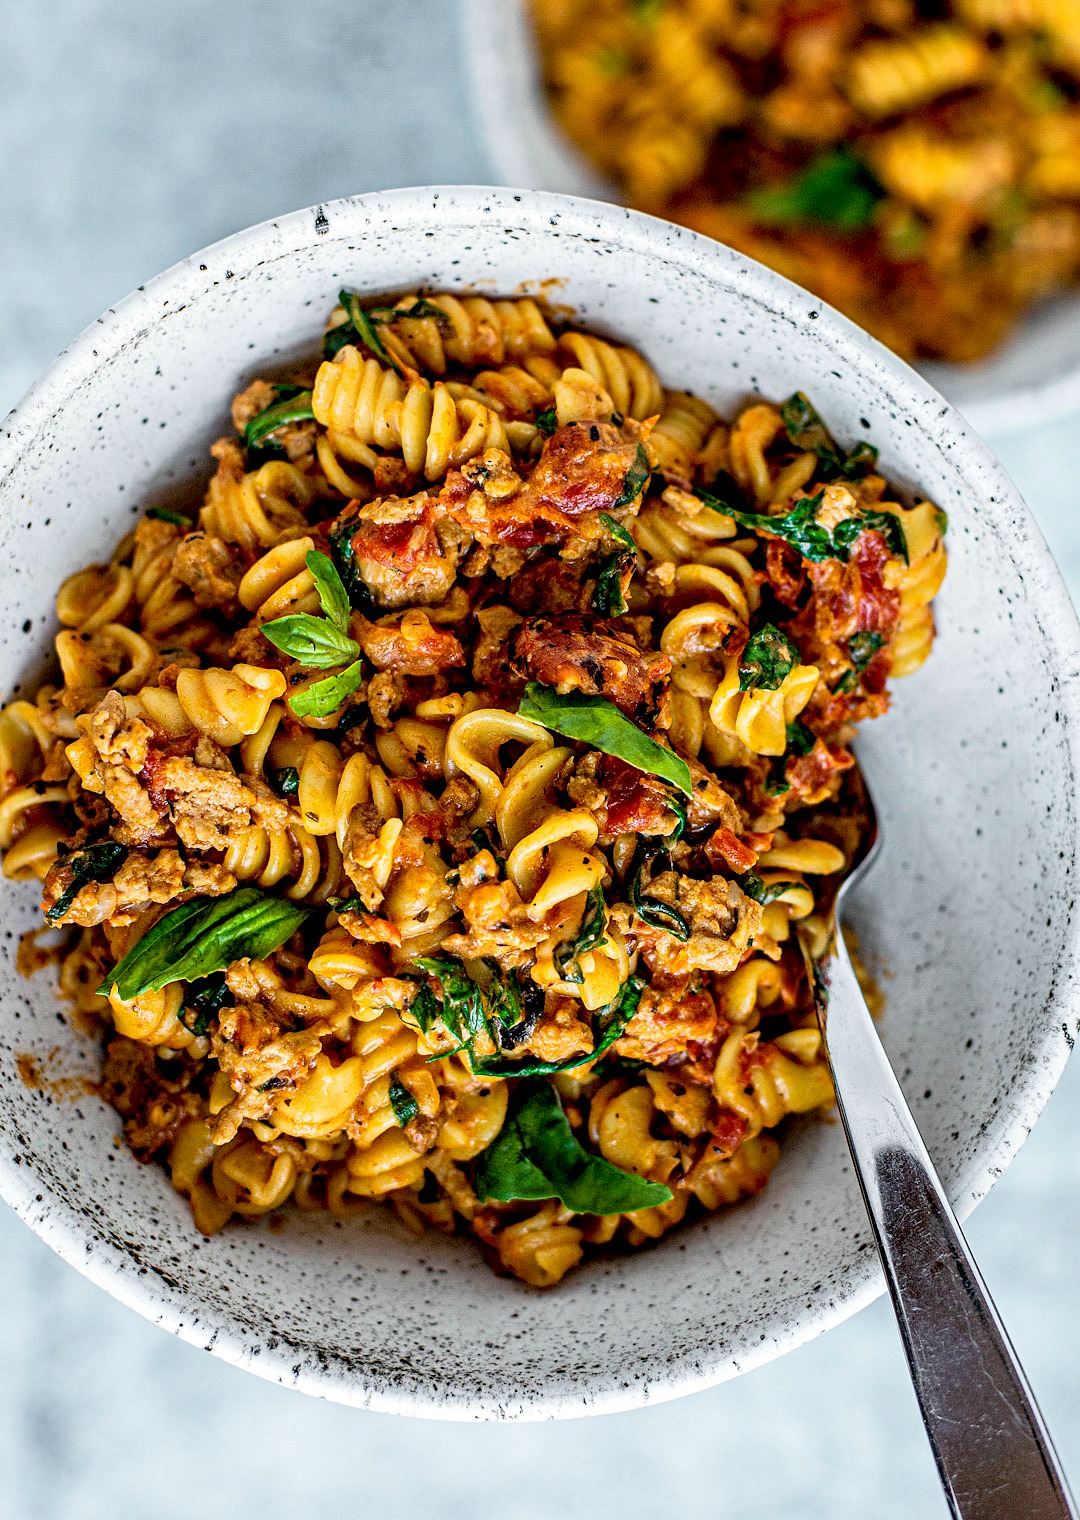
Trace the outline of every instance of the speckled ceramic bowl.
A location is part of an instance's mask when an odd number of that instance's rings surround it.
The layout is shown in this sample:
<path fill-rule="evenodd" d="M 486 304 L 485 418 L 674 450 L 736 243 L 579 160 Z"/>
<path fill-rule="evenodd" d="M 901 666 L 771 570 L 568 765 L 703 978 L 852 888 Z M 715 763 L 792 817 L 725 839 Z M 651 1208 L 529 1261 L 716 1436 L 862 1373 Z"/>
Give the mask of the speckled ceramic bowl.
<path fill-rule="evenodd" d="M 618 200 L 619 191 L 599 174 L 554 123 L 545 100 L 527 12 L 528 0 L 464 0 L 466 46 L 477 113 L 497 173 L 505 184 Z M 921 367 L 927 378 L 983 433 L 1012 432 L 1080 411 L 1080 294 L 1066 294 L 1050 299 L 1028 314 L 994 354 L 972 365 L 930 362 Z"/>
<path fill-rule="evenodd" d="M 1077 940 L 1074 930 L 1078 640 L 1074 615 L 1046 548 L 1007 478 L 947 404 L 903 364 L 779 277 L 689 232 L 612 207 L 538 193 L 425 188 L 339 201 L 248 230 L 174 267 L 90 327 L 24 400 L 0 437 L 0 540 L 6 600 L 0 635 L 0 689 L 9 692 L 41 670 L 54 628 L 52 597 L 61 576 L 107 552 L 142 504 L 193 488 L 237 386 L 312 340 L 343 283 L 371 292 L 471 286 L 507 293 L 553 277 L 584 322 L 641 346 L 667 382 L 701 392 L 723 411 L 756 393 L 778 398 L 805 388 L 843 440 L 874 439 L 887 475 L 928 492 L 950 513 L 950 574 L 940 604 L 941 637 L 930 663 L 900 686 L 895 709 L 861 744 L 888 825 L 889 849 L 857 901 L 865 946 L 887 976 L 886 1042 L 961 1216 L 986 1192 L 1026 1135 L 1062 1070 L 1077 1018 Z M 460 1418 L 568 1416 L 664 1399 L 730 1377 L 803 1342 L 867 1303 L 881 1288 L 873 1244 L 837 1124 L 809 1123 L 792 1132 L 770 1187 L 755 1201 L 680 1232 L 635 1257 L 591 1265 L 547 1295 L 492 1276 L 470 1242 L 401 1239 L 382 1223 L 290 1215 L 282 1232 L 241 1224 L 203 1241 L 163 1176 L 116 1146 L 117 1117 L 97 1098 L 71 1099 L 55 1079 L 94 1072 L 95 1047 L 65 1025 L 45 975 L 27 983 L 13 965 L 18 933 L 38 920 L 33 888 L 4 883 L 0 1032 L 0 1188 L 15 1208 L 70 1263 L 148 1317 L 236 1364 L 315 1394 L 381 1409 Z M 46 1084 L 28 1088 L 16 1070 L 19 1056 L 36 1058 Z"/>

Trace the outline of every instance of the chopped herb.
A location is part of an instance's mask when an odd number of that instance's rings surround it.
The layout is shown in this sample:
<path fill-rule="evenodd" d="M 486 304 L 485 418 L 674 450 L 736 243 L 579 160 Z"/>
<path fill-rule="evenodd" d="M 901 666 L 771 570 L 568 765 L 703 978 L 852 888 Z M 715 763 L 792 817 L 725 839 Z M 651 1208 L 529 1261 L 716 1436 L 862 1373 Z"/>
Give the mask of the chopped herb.
<path fill-rule="evenodd" d="M 802 884 L 793 880 L 783 880 L 765 884 L 759 874 L 754 871 L 747 871 L 739 880 L 739 885 L 744 893 L 753 900 L 763 906 L 769 904 L 789 890 L 797 887 Z"/>
<path fill-rule="evenodd" d="M 360 303 L 360 295 L 343 289 L 339 294 L 339 303 L 347 313 L 345 321 L 330 329 L 323 337 L 323 351 L 326 358 L 332 360 L 345 345 L 363 346 L 378 360 L 392 369 L 400 376 L 402 372 L 400 367 L 387 352 L 376 330 L 376 324 Z"/>
<path fill-rule="evenodd" d="M 628 610 L 624 587 L 624 578 L 628 584 L 637 565 L 637 547 L 630 533 L 608 513 L 600 512 L 600 519 L 607 531 L 623 546 L 600 561 L 597 583 L 591 602 L 592 610 L 605 617 L 622 615 Z"/>
<path fill-rule="evenodd" d="M 606 936 L 607 916 L 602 886 L 598 882 L 588 893 L 587 902 L 580 927 L 575 937 L 557 946 L 553 957 L 555 966 L 564 981 L 580 984 L 584 978 L 578 958 L 602 944 Z"/>
<path fill-rule="evenodd" d="M 419 1106 L 415 1097 L 394 1072 L 391 1078 L 389 1089 L 389 1099 L 398 1126 L 403 1128 L 419 1115 Z"/>
<path fill-rule="evenodd" d="M 435 1022 L 441 1015 L 441 1005 L 435 996 L 429 984 L 423 983 L 419 987 L 410 1007 L 410 1011 L 420 1028 L 425 1034 L 430 1032 Z"/>
<path fill-rule="evenodd" d="M 127 847 L 115 841 L 106 840 L 82 846 L 68 853 L 62 860 L 63 867 L 71 872 L 69 884 L 45 915 L 48 923 L 55 923 L 66 915 L 83 887 L 91 883 L 102 883 L 111 879 L 128 855 Z"/>
<path fill-rule="evenodd" d="M 334 561 L 352 607 L 364 612 L 370 612 L 373 605 L 370 590 L 360 574 L 356 561 L 352 541 L 353 525 L 347 522 L 330 530 L 329 541 Z"/>
<path fill-rule="evenodd" d="M 287 615 L 261 625 L 259 630 L 275 648 L 305 665 L 322 669 L 332 668 L 357 659 L 360 654 L 360 646 L 328 619 L 301 613 Z"/>
<path fill-rule="evenodd" d="M 642 875 L 650 863 L 643 860 L 632 878 L 629 890 L 630 903 L 637 917 L 650 926 L 663 930 L 681 943 L 690 939 L 690 928 L 684 916 L 673 906 L 658 898 L 641 893 Z"/>
<path fill-rule="evenodd" d="M 560 1061 L 532 1061 L 527 1057 L 520 1061 L 481 1060 L 472 1062 L 472 1069 L 478 1076 L 495 1077 L 548 1077 L 562 1071 L 571 1071 L 597 1060 L 620 1039 L 637 1010 L 646 984 L 638 977 L 632 975 L 624 982 L 611 1002 L 593 1014 L 593 1048 L 580 1055 L 566 1056 Z M 523 1044 L 528 1035 L 524 1036 L 514 1044 Z M 508 1040 L 502 1048 L 511 1048 Z"/>
<path fill-rule="evenodd" d="M 260 961 L 279 948 L 303 923 L 314 909 L 285 898 L 273 896 L 255 887 L 242 887 L 216 898 L 199 897 L 181 905 L 156 922 L 103 981 L 97 992 L 106 996 L 113 992 L 127 1000 L 178 981 L 194 981 L 225 969 L 240 957 Z"/>
<path fill-rule="evenodd" d="M 557 414 L 554 407 L 550 407 L 537 414 L 535 422 L 540 433 L 546 437 L 550 437 L 557 429 L 558 425 Z"/>
<path fill-rule="evenodd" d="M 612 511 L 630 505 L 639 497 L 649 478 L 651 469 L 644 447 L 639 442 L 634 460 L 624 479 L 619 495 L 612 504 Z"/>
<path fill-rule="evenodd" d="M 668 1202 L 672 1196 L 668 1187 L 646 1180 L 584 1150 L 572 1132 L 553 1086 L 542 1079 L 526 1079 L 514 1086 L 505 1122 L 497 1137 L 477 1159 L 476 1187 L 479 1198 L 506 1201 L 557 1197 L 573 1212 L 603 1215 L 633 1211 Z"/>
<path fill-rule="evenodd" d="M 863 531 L 876 531 L 884 538 L 890 553 L 901 558 L 907 563 L 909 559 L 906 537 L 900 520 L 895 514 L 882 511 L 867 511 L 858 516 L 845 519 L 838 524 L 833 533 L 836 557 L 846 561 L 851 546 Z"/>
<path fill-rule="evenodd" d="M 286 767 L 281 769 L 271 770 L 268 774 L 268 779 L 271 787 L 278 796 L 282 798 L 294 797 L 298 794 L 299 778 L 299 771 L 293 767 Z"/>
<path fill-rule="evenodd" d="M 771 761 L 768 772 L 763 783 L 763 791 L 770 796 L 782 796 L 791 790 L 791 786 L 786 777 L 786 757 L 777 757 Z"/>
<path fill-rule="evenodd" d="M 848 670 L 840 678 L 833 689 L 834 694 L 847 694 L 855 690 L 858 683 L 858 679 L 855 670 Z"/>
<path fill-rule="evenodd" d="M 324 679 L 304 690 L 288 697 L 288 703 L 296 717 L 313 716 L 317 718 L 328 718 L 359 686 L 363 679 L 362 661 L 357 660 L 335 675 Z"/>
<path fill-rule="evenodd" d="M 876 631 L 861 631 L 853 635 L 847 642 L 848 653 L 857 672 L 862 672 L 885 642 L 884 635 Z"/>
<path fill-rule="evenodd" d="M 391 324 L 400 320 L 416 320 L 431 319 L 443 325 L 451 325 L 450 315 L 427 298 L 419 298 L 411 306 L 403 308 L 395 306 L 367 308 L 367 315 L 370 321 L 379 325 Z"/>
<path fill-rule="evenodd" d="M 347 896 L 329 896 L 326 900 L 328 907 L 338 914 L 349 912 L 358 912 L 363 913 L 367 911 L 365 904 L 359 895 L 354 894 Z"/>
<path fill-rule="evenodd" d="M 803 722 L 797 720 L 786 725 L 786 748 L 796 755 L 801 756 L 810 753 L 816 742 L 816 736 L 810 728 Z"/>
<path fill-rule="evenodd" d="M 146 508 L 144 515 L 148 518 L 163 521 L 190 531 L 193 525 L 191 518 L 169 508 L 154 505 Z"/>
<path fill-rule="evenodd" d="M 244 448 L 252 448 L 268 435 L 287 425 L 314 419 L 311 390 L 299 390 L 278 400 L 251 419 L 244 429 Z"/>
<path fill-rule="evenodd" d="M 675 815 L 676 821 L 675 826 L 663 837 L 678 839 L 682 837 L 686 829 L 688 814 L 686 805 L 680 798 L 672 796 L 665 799 L 665 805 Z"/>
<path fill-rule="evenodd" d="M 792 642 L 774 625 L 766 624 L 749 639 L 740 658 L 739 669 L 739 687 L 742 692 L 757 689 L 776 691 L 799 662 L 799 652 Z"/>
<path fill-rule="evenodd" d="M 518 714 L 564 736 L 590 744 L 603 752 L 623 760 L 634 768 L 667 781 L 687 796 L 693 796 L 689 767 L 679 756 L 650 738 L 607 699 L 576 692 L 560 695 L 552 688 L 530 681 L 519 704 Z"/>
<path fill-rule="evenodd" d="M 846 455 L 827 430 L 821 418 L 804 393 L 797 392 L 782 406 L 781 413 L 789 440 L 798 448 L 814 453 L 828 472 L 850 479 L 862 477 L 874 469 L 878 458 L 878 450 L 866 442 L 858 443 Z"/>
<path fill-rule="evenodd" d="M 211 1022 L 217 1017 L 223 1007 L 233 1005 L 234 999 L 227 985 L 224 972 L 220 971 L 191 983 L 185 994 L 183 1007 L 179 1016 L 180 1020 L 191 1033 L 200 1037 L 206 1034 Z"/>
<path fill-rule="evenodd" d="M 817 562 L 832 558 L 845 562 L 850 558 L 850 546 L 863 531 L 872 529 L 884 534 L 889 551 L 908 561 L 906 540 L 900 520 L 894 514 L 883 512 L 862 512 L 840 522 L 832 535 L 815 519 L 825 492 L 799 500 L 788 514 L 779 516 L 743 512 L 734 508 L 700 488 L 695 488 L 695 494 L 710 507 L 731 517 L 740 525 L 754 532 L 775 536 L 789 543 L 808 561 Z"/>
<path fill-rule="evenodd" d="M 442 990 L 442 1004 L 440 1016 L 445 1027 L 454 1039 L 465 1045 L 486 1027 L 481 991 L 458 962 L 438 958 L 419 958 L 415 964 L 438 979 Z"/>
<path fill-rule="evenodd" d="M 846 146 L 820 153 L 801 171 L 781 184 L 751 189 L 743 198 L 744 205 L 759 221 L 770 226 L 824 226 L 840 232 L 858 232 L 870 227 L 877 206 L 884 194 L 883 188 L 864 163 Z"/>
<path fill-rule="evenodd" d="M 343 634 L 348 631 L 351 607 L 347 591 L 333 562 L 324 554 L 318 551 L 309 551 L 304 562 L 314 580 L 324 614 Z"/>

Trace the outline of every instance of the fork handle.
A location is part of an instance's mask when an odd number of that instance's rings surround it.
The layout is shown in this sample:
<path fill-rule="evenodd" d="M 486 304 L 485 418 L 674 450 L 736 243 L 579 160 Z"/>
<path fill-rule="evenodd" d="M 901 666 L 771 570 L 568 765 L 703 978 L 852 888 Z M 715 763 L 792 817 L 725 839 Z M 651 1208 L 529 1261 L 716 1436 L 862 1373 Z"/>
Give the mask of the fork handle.
<path fill-rule="evenodd" d="M 837 1091 L 839 1110 L 876 1238 L 920 1407 L 952 1514 L 962 1520 L 1058 1520 L 1076 1515 L 1063 1471 L 1025 1377 L 959 1227 L 873 1023 L 839 933 L 834 952 L 818 966 L 816 993 L 819 1019 Z"/>

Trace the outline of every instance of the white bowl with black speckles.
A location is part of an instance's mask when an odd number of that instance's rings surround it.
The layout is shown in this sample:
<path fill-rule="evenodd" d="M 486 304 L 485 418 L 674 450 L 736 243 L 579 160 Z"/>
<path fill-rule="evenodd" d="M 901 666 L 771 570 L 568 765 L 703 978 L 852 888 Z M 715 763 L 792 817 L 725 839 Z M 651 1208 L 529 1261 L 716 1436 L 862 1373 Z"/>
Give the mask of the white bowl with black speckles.
<path fill-rule="evenodd" d="M 621 192 L 594 168 L 557 126 L 545 98 L 526 0 L 464 0 L 465 50 L 472 80 L 474 106 L 496 172 L 503 183 L 618 201 Z M 1022 318 L 1008 338 L 989 356 L 973 364 L 929 361 L 919 365 L 925 375 L 977 430 L 985 434 L 1011 433 L 1080 411 L 1080 293 L 1065 292 L 1044 301 Z"/>
<path fill-rule="evenodd" d="M 553 277 L 583 322 L 640 346 L 670 384 L 700 392 L 725 412 L 755 393 L 775 398 L 806 389 L 842 440 L 874 439 L 887 475 L 934 498 L 950 515 L 950 572 L 939 605 L 940 640 L 928 665 L 898 686 L 895 709 L 859 742 L 888 827 L 888 851 L 857 899 L 857 921 L 871 958 L 888 972 L 884 1039 L 961 1217 L 985 1194 L 1022 1142 L 1061 1073 L 1077 1023 L 1076 817 L 1080 650 L 1075 617 L 1050 556 L 1023 504 L 992 456 L 926 382 L 842 319 L 769 271 L 687 231 L 613 207 L 535 192 L 453 188 L 370 195 L 297 213 L 237 235 L 167 271 L 88 329 L 27 396 L 0 434 L 0 542 L 7 607 L 0 633 L 0 690 L 11 692 L 40 672 L 49 649 L 57 582 L 84 562 L 105 556 L 142 504 L 193 489 L 237 387 L 293 351 L 310 346 L 342 284 L 377 293 L 425 287 L 509 292 Z M 814 1122 L 793 1129 L 771 1184 L 758 1199 L 684 1230 L 632 1257 L 589 1265 L 548 1294 L 491 1275 L 473 1244 L 432 1235 L 411 1242 L 368 1220 L 345 1224 L 296 1212 L 281 1233 L 240 1224 L 204 1241 L 162 1173 L 113 1144 L 119 1122 L 105 1103 L 23 1085 L 16 1058 L 35 1056 L 50 1076 L 95 1072 L 95 1046 L 65 1025 L 45 975 L 25 982 L 13 966 L 17 933 L 38 921 L 33 887 L 4 882 L 0 980 L 0 1190 L 31 1226 L 70 1263 L 145 1316 L 238 1365 L 316 1394 L 378 1409 L 457 1418 L 537 1418 L 616 1410 L 685 1393 L 743 1372 L 834 1325 L 881 1291 L 875 1251 L 837 1124 Z"/>

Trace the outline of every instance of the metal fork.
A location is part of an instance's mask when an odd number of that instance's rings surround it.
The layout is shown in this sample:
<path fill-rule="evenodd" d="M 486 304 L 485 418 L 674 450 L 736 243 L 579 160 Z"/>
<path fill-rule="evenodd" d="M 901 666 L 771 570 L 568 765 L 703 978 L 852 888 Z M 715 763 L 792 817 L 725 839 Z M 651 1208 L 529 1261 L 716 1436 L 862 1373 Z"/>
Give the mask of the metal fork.
<path fill-rule="evenodd" d="M 844 879 L 836 896 L 825 952 L 813 958 L 806 934 L 800 933 L 841 1118 L 879 1250 L 919 1404 L 952 1515 L 964 1520 L 1060 1520 L 1077 1515 L 1062 1468 L 1022 1369 L 960 1229 L 881 1042 L 859 986 L 839 928 L 846 900 L 882 852 L 882 834 L 863 778 L 869 825 L 864 852 Z"/>

